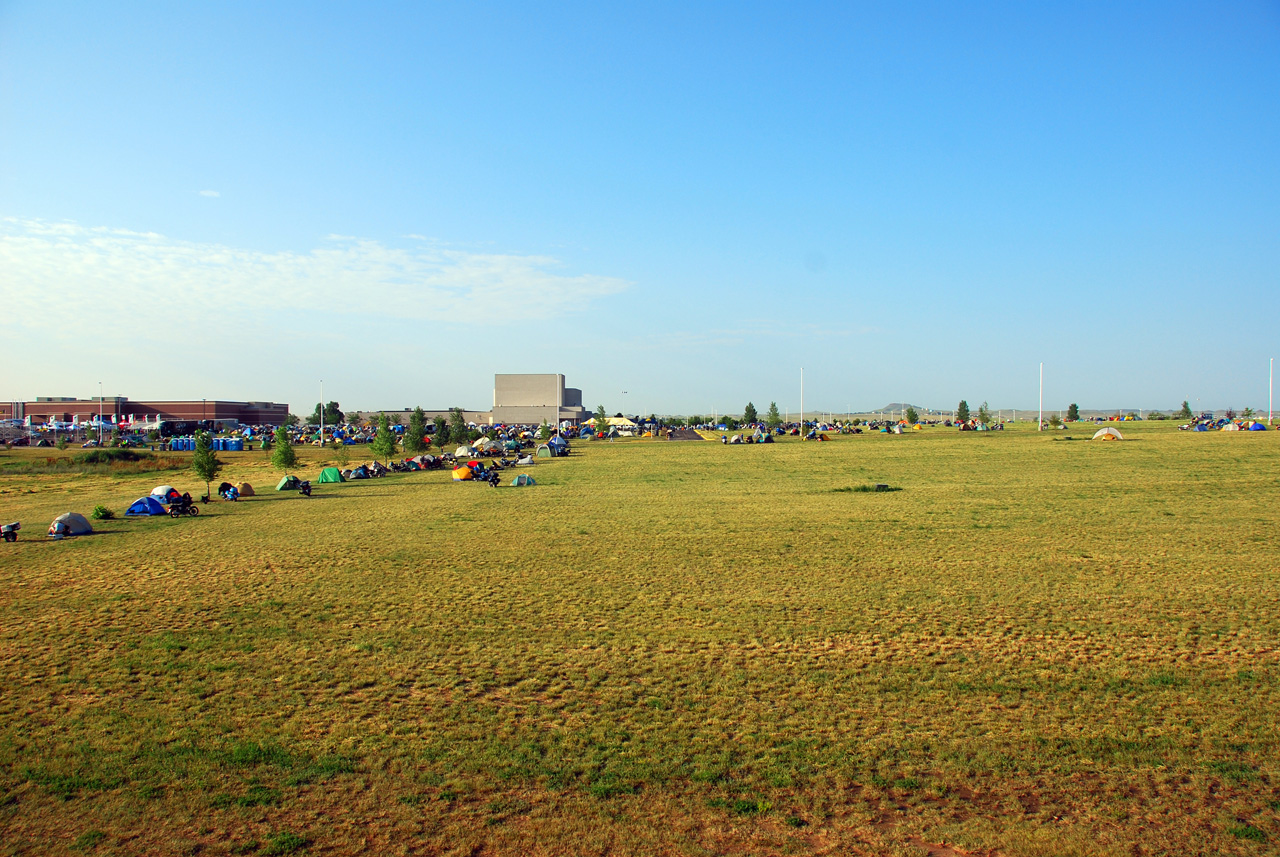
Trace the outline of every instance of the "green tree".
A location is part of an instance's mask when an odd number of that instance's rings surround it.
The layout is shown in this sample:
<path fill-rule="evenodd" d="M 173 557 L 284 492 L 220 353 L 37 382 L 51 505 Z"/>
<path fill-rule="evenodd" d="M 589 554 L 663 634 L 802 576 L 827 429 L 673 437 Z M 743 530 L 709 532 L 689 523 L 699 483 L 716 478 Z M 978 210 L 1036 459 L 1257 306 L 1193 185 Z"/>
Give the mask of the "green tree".
<path fill-rule="evenodd" d="M 969 420 L 970 416 L 970 411 L 966 400 L 961 399 L 957 407 L 955 413 L 955 420 L 962 422 Z"/>
<path fill-rule="evenodd" d="M 596 432 L 602 432 L 607 430 L 608 424 L 608 417 L 607 412 L 603 404 L 599 404 L 594 415 L 594 424 Z"/>
<path fill-rule="evenodd" d="M 389 461 L 395 454 L 397 450 L 397 444 L 395 435 L 390 428 L 391 424 L 389 417 L 384 413 L 379 415 L 377 433 L 371 446 L 372 450 L 376 455 Z"/>
<path fill-rule="evenodd" d="M 324 405 L 324 423 L 326 427 L 340 424 L 345 421 L 344 413 L 341 410 L 337 401 L 331 401 Z M 321 422 L 321 404 L 317 403 L 313 413 L 307 417 L 307 423 L 317 425 Z"/>
<path fill-rule="evenodd" d="M 1072 402 L 1068 407 L 1066 417 L 1067 421 L 1075 422 L 1080 419 L 1078 404 Z"/>
<path fill-rule="evenodd" d="M 443 450 L 445 446 L 450 440 L 450 431 L 448 423 L 442 415 L 436 415 L 433 420 L 435 428 L 433 437 L 435 444 Z"/>
<path fill-rule="evenodd" d="M 551 432 L 550 426 L 545 419 L 543 419 L 537 431 L 537 438 L 542 441 L 545 441 L 549 439 Z"/>
<path fill-rule="evenodd" d="M 918 414 L 913 406 L 908 406 L 906 410 L 906 419 L 908 423 L 913 425 L 919 422 Z"/>
<path fill-rule="evenodd" d="M 206 482 L 206 496 L 210 495 L 210 483 L 221 471 L 223 464 L 217 457 L 212 447 L 212 440 L 209 432 L 196 432 L 195 447 L 191 463 L 191 468 L 198 477 Z"/>
<path fill-rule="evenodd" d="M 743 416 L 743 423 L 749 425 L 758 422 L 758 413 L 753 403 L 749 401 L 744 409 Z"/>
<path fill-rule="evenodd" d="M 989 424 L 992 420 L 988 404 L 985 400 L 979 408 L 978 417 L 978 422 L 985 424 Z"/>
<path fill-rule="evenodd" d="M 776 402 L 771 402 L 766 420 L 768 426 L 772 431 L 782 424 L 782 417 Z"/>
<path fill-rule="evenodd" d="M 330 445 L 332 459 L 336 465 L 345 470 L 349 466 L 351 458 L 347 444 L 342 439 L 334 439 Z"/>
<path fill-rule="evenodd" d="M 455 407 L 450 410 L 449 441 L 450 443 L 464 444 L 468 442 L 470 437 L 470 429 L 467 423 L 463 409 Z"/>
<path fill-rule="evenodd" d="M 414 454 L 418 454 L 424 451 L 427 445 L 424 439 L 426 426 L 426 419 L 425 412 L 419 407 L 415 407 L 409 419 L 408 427 L 404 437 L 404 451 Z"/>
<path fill-rule="evenodd" d="M 1176 419 L 1189 420 L 1193 417 L 1188 401 L 1184 400 L 1180 409 L 1174 416 Z"/>
<path fill-rule="evenodd" d="M 295 414 L 289 413 L 285 422 L 285 425 L 289 427 L 297 427 L 301 422 L 300 418 Z"/>
<path fill-rule="evenodd" d="M 1250 407 L 1245 407 L 1241 413 L 1242 419 L 1247 420 L 1252 420 L 1255 415 L 1254 409 Z"/>
<path fill-rule="evenodd" d="M 286 427 L 282 426 L 276 429 L 271 457 L 271 462 L 274 468 L 286 474 L 297 465 L 297 455 L 294 449 Z"/>

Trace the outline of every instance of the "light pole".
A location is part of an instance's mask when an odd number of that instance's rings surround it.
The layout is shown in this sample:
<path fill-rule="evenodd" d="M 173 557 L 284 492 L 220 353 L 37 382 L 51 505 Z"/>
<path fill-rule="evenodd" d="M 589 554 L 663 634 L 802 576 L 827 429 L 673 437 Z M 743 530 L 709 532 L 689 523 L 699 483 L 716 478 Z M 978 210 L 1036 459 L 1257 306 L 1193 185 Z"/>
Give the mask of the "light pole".
<path fill-rule="evenodd" d="M 324 397 L 324 384 L 323 379 L 320 379 L 320 388 L 321 396 L 319 409 L 320 413 L 320 445 L 323 450 L 324 444 L 324 412 L 325 408 Z"/>
<path fill-rule="evenodd" d="M 98 446 L 101 447 L 102 443 L 103 402 L 103 385 L 100 380 L 99 411 L 98 436 Z"/>
<path fill-rule="evenodd" d="M 1043 361 L 1039 365 L 1039 405 L 1038 416 L 1037 431 L 1043 431 Z"/>

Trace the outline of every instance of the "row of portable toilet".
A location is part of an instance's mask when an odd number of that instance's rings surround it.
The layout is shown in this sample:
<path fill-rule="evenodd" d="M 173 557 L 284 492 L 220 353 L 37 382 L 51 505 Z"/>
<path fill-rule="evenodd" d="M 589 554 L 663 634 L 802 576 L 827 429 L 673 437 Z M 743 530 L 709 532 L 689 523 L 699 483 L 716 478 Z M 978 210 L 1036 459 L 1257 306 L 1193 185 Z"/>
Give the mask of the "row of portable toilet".
<path fill-rule="evenodd" d="M 216 451 L 245 451 L 245 441 L 240 438 L 212 438 L 212 449 Z M 196 443 L 195 438 L 174 438 L 169 441 L 168 447 L 170 451 L 194 451 Z"/>

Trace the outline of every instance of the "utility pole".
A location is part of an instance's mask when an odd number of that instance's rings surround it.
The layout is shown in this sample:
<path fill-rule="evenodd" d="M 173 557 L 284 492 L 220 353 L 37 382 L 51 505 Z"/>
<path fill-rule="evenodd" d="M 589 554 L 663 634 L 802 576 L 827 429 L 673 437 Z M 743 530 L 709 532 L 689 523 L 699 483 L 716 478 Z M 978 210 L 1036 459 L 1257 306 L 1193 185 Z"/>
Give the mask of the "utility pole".
<path fill-rule="evenodd" d="M 320 412 L 320 444 L 323 450 L 324 444 L 324 384 L 323 379 L 320 379 L 320 387 L 321 397 L 319 410 Z"/>
<path fill-rule="evenodd" d="M 1043 431 L 1043 361 L 1039 366 L 1039 405 L 1038 416 L 1037 431 Z"/>

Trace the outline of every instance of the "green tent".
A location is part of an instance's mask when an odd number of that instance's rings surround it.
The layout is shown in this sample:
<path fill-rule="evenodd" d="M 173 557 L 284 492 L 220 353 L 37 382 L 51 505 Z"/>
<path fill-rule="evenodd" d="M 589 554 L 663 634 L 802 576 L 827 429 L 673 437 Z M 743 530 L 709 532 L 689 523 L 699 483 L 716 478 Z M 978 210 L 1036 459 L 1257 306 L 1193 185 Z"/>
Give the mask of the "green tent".
<path fill-rule="evenodd" d="M 339 469 L 335 467 L 329 467 L 322 469 L 317 483 L 340 483 L 345 481 Z"/>
<path fill-rule="evenodd" d="M 548 444 L 542 444 L 537 446 L 536 451 L 536 457 L 541 458 L 548 458 L 553 457 L 552 450 Z"/>
<path fill-rule="evenodd" d="M 284 477 L 283 477 L 277 485 L 275 490 L 280 491 L 297 489 L 300 483 L 300 482 L 296 476 L 289 475 Z"/>
<path fill-rule="evenodd" d="M 522 487 L 535 485 L 536 483 L 533 477 L 523 473 L 516 476 L 511 483 L 512 487 Z"/>

